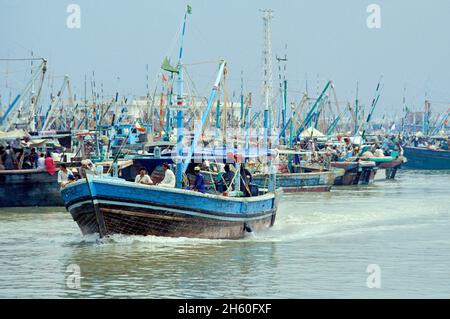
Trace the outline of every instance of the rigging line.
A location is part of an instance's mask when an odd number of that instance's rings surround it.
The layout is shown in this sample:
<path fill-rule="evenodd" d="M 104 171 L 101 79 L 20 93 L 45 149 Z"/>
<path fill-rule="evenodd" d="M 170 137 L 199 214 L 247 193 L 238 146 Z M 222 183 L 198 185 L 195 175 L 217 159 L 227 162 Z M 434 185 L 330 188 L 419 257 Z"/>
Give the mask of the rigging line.
<path fill-rule="evenodd" d="M 214 64 L 219 63 L 223 60 L 218 59 L 220 60 L 213 60 L 205 61 L 190 63 L 185 63 L 182 65 L 186 66 L 189 66 L 205 64 Z"/>
<path fill-rule="evenodd" d="M 0 61 L 47 61 L 43 58 L 0 58 Z"/>
<path fill-rule="evenodd" d="M 191 97 L 199 97 L 200 95 L 196 86 L 190 75 L 190 74 L 185 67 L 185 65 L 183 66 L 184 72 L 185 76 L 186 75 L 188 82 L 190 82 L 190 84 L 192 88 L 192 90 L 195 95 L 191 95 Z"/>
<path fill-rule="evenodd" d="M 29 68 L 20 69 L 12 71 L 9 70 L 5 71 L 0 71 L 1 74 L 5 74 L 5 75 L 18 73 L 27 72 L 31 70 L 38 70 L 41 68 L 38 66 L 31 68 L 27 67 Z"/>

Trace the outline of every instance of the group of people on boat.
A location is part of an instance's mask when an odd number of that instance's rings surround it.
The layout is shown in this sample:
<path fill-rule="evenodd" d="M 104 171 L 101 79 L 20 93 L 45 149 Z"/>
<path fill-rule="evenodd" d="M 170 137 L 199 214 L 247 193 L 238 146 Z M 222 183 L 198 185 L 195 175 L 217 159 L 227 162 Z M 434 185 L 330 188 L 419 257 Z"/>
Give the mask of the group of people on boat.
<path fill-rule="evenodd" d="M 227 164 L 220 166 L 216 173 L 214 182 L 216 191 L 223 194 L 237 190 L 242 192 L 243 196 L 251 196 L 252 193 L 250 187 L 253 182 L 253 176 L 251 171 L 254 170 L 255 163 L 251 161 L 246 164 L 240 164 L 240 178 L 239 189 L 236 189 L 236 178 L 237 174 L 235 164 Z M 164 177 L 159 183 L 155 183 L 154 179 L 158 177 L 151 178 L 153 177 L 148 174 L 146 167 L 141 167 L 134 180 L 135 183 L 146 185 L 151 185 L 174 188 L 176 184 L 176 178 L 168 163 L 164 163 L 162 166 L 164 173 Z M 210 166 L 206 160 L 200 165 L 193 166 L 193 177 L 190 183 L 185 182 L 185 186 L 184 189 L 203 193 L 208 193 L 212 191 L 208 185 L 204 174 L 212 173 Z"/>
<path fill-rule="evenodd" d="M 405 146 L 412 146 L 418 148 L 425 148 L 433 150 L 441 150 L 448 151 L 450 148 L 450 137 L 432 137 L 424 136 L 420 134 L 411 134 L 403 138 L 402 143 Z"/>
<path fill-rule="evenodd" d="M 44 168 L 45 154 L 36 152 L 36 148 L 26 149 L 15 149 L 12 145 L 8 144 L 7 146 L 0 145 L 0 169 L 5 170 L 28 169 Z"/>
<path fill-rule="evenodd" d="M 162 166 L 164 172 L 164 176 L 163 180 L 159 183 L 154 183 L 151 177 L 149 176 L 147 171 L 145 167 L 143 167 L 139 169 L 139 173 L 135 178 L 135 183 L 146 185 L 154 185 L 171 188 L 174 188 L 176 184 L 176 180 L 175 175 L 166 161 Z"/>
<path fill-rule="evenodd" d="M 296 153 L 294 156 L 294 165 L 300 165 L 301 161 L 309 163 L 317 163 L 326 167 L 332 162 L 355 161 L 376 157 L 382 157 L 394 155 L 394 157 L 398 157 L 403 152 L 401 140 L 398 136 L 379 136 L 374 142 L 361 145 L 353 142 L 349 137 L 340 138 L 335 143 L 329 140 L 321 143 L 316 139 L 307 139 L 297 142 L 295 149 Z"/>
<path fill-rule="evenodd" d="M 244 197 L 252 196 L 251 187 L 253 183 L 253 175 L 256 169 L 255 161 L 250 160 L 246 163 L 241 163 L 239 166 L 239 175 L 238 172 L 238 168 L 236 163 L 229 163 L 222 165 L 216 165 L 215 173 L 217 173 L 216 178 L 213 177 L 214 187 L 217 192 L 224 194 L 234 191 L 240 191 Z M 190 188 L 194 190 L 204 189 L 204 178 L 200 171 L 200 167 L 198 166 L 194 169 L 196 177 L 194 183 L 195 184 Z M 204 165 L 206 161 L 204 161 L 202 169 L 206 172 L 212 172 L 210 165 Z M 237 184 L 237 177 L 240 176 L 240 180 Z M 203 183 L 203 187 L 199 187 L 198 185 Z M 239 189 L 235 186 L 239 184 Z"/>
<path fill-rule="evenodd" d="M 55 161 L 53 157 L 51 152 L 48 150 L 44 152 L 37 152 L 35 148 L 27 149 L 16 149 L 11 145 L 4 146 L 0 145 L 0 170 L 29 170 L 33 169 L 38 170 L 46 170 L 50 175 L 54 175 L 56 171 Z"/>

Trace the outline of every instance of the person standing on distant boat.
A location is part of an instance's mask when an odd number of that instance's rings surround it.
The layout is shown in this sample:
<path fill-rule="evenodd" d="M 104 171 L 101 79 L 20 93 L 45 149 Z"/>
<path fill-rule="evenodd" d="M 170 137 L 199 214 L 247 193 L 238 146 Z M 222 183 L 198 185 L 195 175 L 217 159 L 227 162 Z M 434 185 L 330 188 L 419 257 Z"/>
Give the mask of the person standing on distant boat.
<path fill-rule="evenodd" d="M 57 181 L 61 188 L 63 188 L 72 181 L 74 181 L 74 177 L 72 173 L 68 170 L 66 164 L 62 163 L 59 165 L 60 169 L 58 173 L 58 177 Z"/>
<path fill-rule="evenodd" d="M 33 148 L 32 147 L 31 152 L 29 155 L 29 159 L 31 163 L 33 169 L 38 167 L 38 163 L 39 155 L 37 153 L 35 148 Z"/>
<path fill-rule="evenodd" d="M 46 168 L 45 163 L 45 157 L 44 153 L 41 153 L 40 156 L 37 161 L 37 169 L 40 170 L 44 170 Z"/>
<path fill-rule="evenodd" d="M 157 185 L 165 187 L 174 188 L 176 184 L 176 179 L 174 173 L 170 170 L 169 165 L 167 162 L 163 163 L 163 169 L 165 173 L 165 176 L 163 180 L 158 184 Z"/>
<path fill-rule="evenodd" d="M 296 153 L 294 155 L 294 165 L 298 167 L 299 166 L 300 166 L 302 158 L 300 153 L 301 151 L 301 142 L 297 142 L 296 144 L 296 148 L 295 149 Z"/>
<path fill-rule="evenodd" d="M 4 147 L 3 145 L 0 145 L 0 170 L 5 170 L 5 168 L 3 164 L 3 158 L 5 154 Z"/>
<path fill-rule="evenodd" d="M 47 171 L 50 175 L 54 175 L 56 171 L 56 169 L 55 164 L 50 152 L 48 150 L 45 157 L 45 167 Z"/>
<path fill-rule="evenodd" d="M 13 170 L 15 167 L 16 162 L 17 164 L 17 159 L 15 154 L 10 145 L 9 144 L 6 148 L 4 162 L 4 166 L 6 170 Z"/>
<path fill-rule="evenodd" d="M 197 165 L 194 169 L 195 174 L 196 178 L 194 184 L 191 188 L 191 190 L 197 191 L 201 193 L 206 193 L 206 191 L 204 177 L 200 172 L 200 167 L 198 166 Z"/>
<path fill-rule="evenodd" d="M 135 183 L 147 185 L 153 185 L 153 182 L 150 177 L 147 173 L 146 169 L 143 167 L 139 170 L 139 174 L 138 174 L 135 179 Z"/>

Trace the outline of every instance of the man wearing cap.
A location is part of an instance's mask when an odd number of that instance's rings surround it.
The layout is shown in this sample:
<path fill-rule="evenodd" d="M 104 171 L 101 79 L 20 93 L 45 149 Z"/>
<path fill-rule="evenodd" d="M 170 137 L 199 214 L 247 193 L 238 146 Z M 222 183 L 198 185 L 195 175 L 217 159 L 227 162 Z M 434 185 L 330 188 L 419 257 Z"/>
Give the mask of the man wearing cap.
<path fill-rule="evenodd" d="M 203 193 L 207 192 L 206 191 L 205 186 L 204 176 L 200 173 L 200 167 L 198 166 L 197 165 L 194 169 L 195 174 L 196 178 L 194 184 L 191 188 L 191 190 L 197 191 Z"/>

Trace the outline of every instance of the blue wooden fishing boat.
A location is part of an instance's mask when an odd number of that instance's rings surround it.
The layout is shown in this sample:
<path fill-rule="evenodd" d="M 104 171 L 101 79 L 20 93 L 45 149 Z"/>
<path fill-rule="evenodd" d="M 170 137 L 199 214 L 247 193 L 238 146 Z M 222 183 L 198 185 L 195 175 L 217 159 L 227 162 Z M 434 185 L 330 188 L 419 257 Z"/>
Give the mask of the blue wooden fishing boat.
<path fill-rule="evenodd" d="M 114 234 L 167 236 L 172 237 L 188 237 L 218 239 L 233 239 L 242 238 L 247 231 L 256 231 L 271 227 L 275 220 L 277 204 L 275 194 L 268 192 L 260 196 L 248 197 L 229 197 L 220 195 L 204 194 L 188 190 L 136 184 L 117 178 L 101 176 L 93 176 L 68 185 L 61 191 L 66 207 L 84 234 L 98 233 L 102 236 Z"/>
<path fill-rule="evenodd" d="M 450 151 L 444 150 L 435 150 L 426 148 L 418 147 L 410 147 L 406 146 L 404 149 L 404 155 L 408 160 L 402 165 L 407 169 L 434 170 L 446 170 L 450 169 Z"/>

